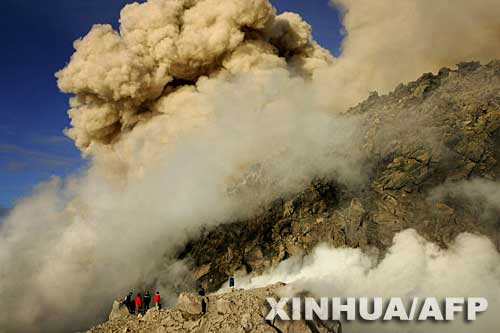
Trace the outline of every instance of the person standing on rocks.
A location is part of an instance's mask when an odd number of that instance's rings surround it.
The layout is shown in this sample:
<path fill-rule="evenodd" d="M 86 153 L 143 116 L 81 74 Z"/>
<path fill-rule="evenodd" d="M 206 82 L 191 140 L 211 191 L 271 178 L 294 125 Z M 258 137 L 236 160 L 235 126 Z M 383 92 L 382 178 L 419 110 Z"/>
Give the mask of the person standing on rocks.
<path fill-rule="evenodd" d="M 133 314 L 134 310 L 133 308 L 132 297 L 133 295 L 131 291 L 125 298 L 124 303 L 128 310 L 130 314 Z"/>
<path fill-rule="evenodd" d="M 139 293 L 138 293 L 135 299 L 135 306 L 136 314 L 139 314 L 141 310 L 142 302 L 141 294 Z"/>
<path fill-rule="evenodd" d="M 143 303 L 144 311 L 146 312 L 149 308 L 151 300 L 151 297 L 149 291 L 146 291 L 146 292 L 143 298 Z"/>
<path fill-rule="evenodd" d="M 160 310 L 161 305 L 160 303 L 161 299 L 159 291 L 157 291 L 153 299 L 153 300 L 155 304 L 156 309 L 159 310 Z"/>
<path fill-rule="evenodd" d="M 205 297 L 205 291 L 202 285 L 200 284 L 198 288 L 198 293 L 202 300 L 201 299 L 202 310 L 202 314 L 205 314 L 206 312 L 207 305 Z"/>

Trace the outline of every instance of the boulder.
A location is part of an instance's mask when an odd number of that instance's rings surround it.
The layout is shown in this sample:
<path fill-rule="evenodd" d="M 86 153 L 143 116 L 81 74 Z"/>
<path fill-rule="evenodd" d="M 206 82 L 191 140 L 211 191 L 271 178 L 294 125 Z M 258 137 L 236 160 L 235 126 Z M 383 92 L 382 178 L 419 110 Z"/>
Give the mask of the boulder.
<path fill-rule="evenodd" d="M 178 298 L 177 300 L 176 309 L 189 314 L 198 315 L 202 313 L 202 302 L 201 297 L 195 295 L 190 293 L 181 293 Z"/>
<path fill-rule="evenodd" d="M 118 318 L 122 318 L 127 317 L 129 316 L 129 312 L 127 308 L 121 301 L 117 300 L 115 300 L 113 304 L 111 312 L 109 315 L 109 320 L 112 320 Z"/>

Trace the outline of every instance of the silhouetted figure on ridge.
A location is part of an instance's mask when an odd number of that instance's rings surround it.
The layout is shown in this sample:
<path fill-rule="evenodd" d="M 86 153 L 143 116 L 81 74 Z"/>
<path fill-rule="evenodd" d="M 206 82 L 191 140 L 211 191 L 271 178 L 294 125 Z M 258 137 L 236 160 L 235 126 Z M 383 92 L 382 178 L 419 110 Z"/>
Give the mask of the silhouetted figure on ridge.
<path fill-rule="evenodd" d="M 202 307 L 202 314 L 205 314 L 206 312 L 207 304 L 205 299 L 205 295 L 206 295 L 205 291 L 202 285 L 200 284 L 198 288 L 198 293 L 199 295 L 202 299 L 201 303 Z"/>
<path fill-rule="evenodd" d="M 131 291 L 125 298 L 124 303 L 126 306 L 130 314 L 133 314 L 134 312 L 134 307 L 132 301 L 132 297 L 133 295 Z"/>
<path fill-rule="evenodd" d="M 144 311 L 146 312 L 149 308 L 151 300 L 151 297 L 149 291 L 146 291 L 146 292 L 143 298 L 143 303 Z"/>

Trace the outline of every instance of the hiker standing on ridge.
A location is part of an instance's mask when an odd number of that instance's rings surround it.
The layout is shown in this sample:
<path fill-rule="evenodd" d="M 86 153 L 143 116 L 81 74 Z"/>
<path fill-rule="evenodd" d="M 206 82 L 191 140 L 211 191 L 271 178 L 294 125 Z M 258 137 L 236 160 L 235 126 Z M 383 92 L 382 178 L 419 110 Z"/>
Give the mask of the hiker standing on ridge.
<path fill-rule="evenodd" d="M 202 314 L 205 314 L 206 312 L 207 305 L 205 297 L 205 291 L 202 285 L 200 284 L 198 288 L 198 293 L 199 295 L 202 299 L 201 306 L 202 304 Z"/>
<path fill-rule="evenodd" d="M 144 311 L 146 312 L 149 308 L 151 300 L 151 297 L 149 291 L 146 291 L 145 296 L 144 294 L 143 301 Z"/>
<path fill-rule="evenodd" d="M 135 299 L 135 304 L 136 314 L 139 314 L 141 309 L 142 303 L 141 295 L 142 294 L 138 293 Z"/>
<path fill-rule="evenodd" d="M 131 291 L 125 298 L 124 303 L 126 306 L 130 314 L 133 314 L 133 308 L 132 297 L 133 295 Z"/>
<path fill-rule="evenodd" d="M 153 300 L 155 304 L 156 309 L 159 310 L 160 310 L 161 305 L 160 302 L 161 299 L 159 291 L 157 291 L 153 299 Z"/>

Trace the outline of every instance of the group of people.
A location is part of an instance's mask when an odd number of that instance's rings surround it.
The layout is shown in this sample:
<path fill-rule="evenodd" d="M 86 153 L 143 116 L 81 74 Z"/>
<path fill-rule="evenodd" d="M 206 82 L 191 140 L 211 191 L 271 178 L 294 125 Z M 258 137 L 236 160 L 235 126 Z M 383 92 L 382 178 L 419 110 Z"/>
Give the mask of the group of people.
<path fill-rule="evenodd" d="M 133 293 L 131 292 L 125 297 L 122 303 L 126 306 L 130 314 L 135 314 L 144 313 L 150 309 L 151 300 L 153 300 L 155 308 L 160 311 L 161 307 L 161 298 L 158 290 L 152 299 L 149 291 L 146 291 L 142 298 L 140 293 L 137 294 L 135 298 L 133 298 Z M 205 314 L 207 309 L 207 303 L 208 299 L 206 297 L 205 291 L 201 283 L 198 288 L 198 293 L 202 300 L 202 313 Z M 234 291 L 235 283 L 234 277 L 230 277 L 229 282 L 230 291 Z"/>
<path fill-rule="evenodd" d="M 158 290 L 152 299 L 149 291 L 146 291 L 142 298 L 140 293 L 138 293 L 134 300 L 132 291 L 125 297 L 123 303 L 127 308 L 130 314 L 134 314 L 145 313 L 150 307 L 151 301 L 153 299 L 154 305 L 157 310 L 161 309 L 161 299 L 160 294 Z"/>

